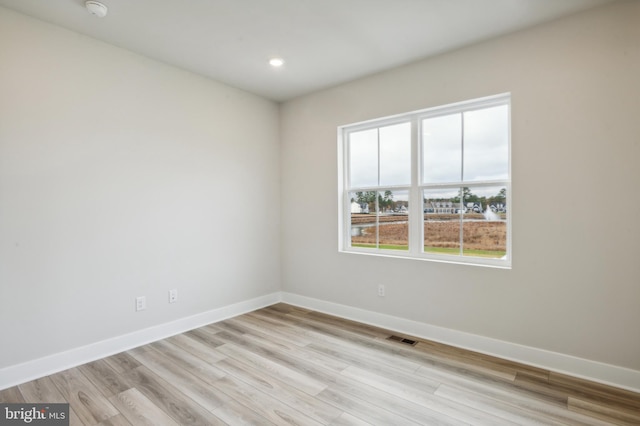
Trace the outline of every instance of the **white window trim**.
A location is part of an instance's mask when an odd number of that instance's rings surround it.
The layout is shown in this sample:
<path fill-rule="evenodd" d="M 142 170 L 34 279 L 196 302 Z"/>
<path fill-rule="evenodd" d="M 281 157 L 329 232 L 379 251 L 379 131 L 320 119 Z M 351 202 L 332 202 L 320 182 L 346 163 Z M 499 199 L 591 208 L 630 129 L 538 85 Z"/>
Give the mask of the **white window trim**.
<path fill-rule="evenodd" d="M 339 223 L 338 230 L 339 252 L 344 253 L 422 260 L 428 261 L 511 269 L 512 259 L 512 201 L 513 197 L 511 179 L 511 96 L 509 92 L 497 95 L 452 104 L 341 126 L 337 128 L 338 154 L 338 205 Z M 505 104 L 508 105 L 508 178 L 504 180 L 471 182 L 455 182 L 423 185 L 421 161 L 422 157 L 420 138 L 421 132 L 421 124 L 424 119 Z M 423 189 L 439 187 L 443 188 L 485 186 L 494 184 L 507 188 L 507 253 L 505 258 L 497 259 L 445 254 L 427 253 L 423 251 L 423 244 L 414 242 L 415 237 L 420 237 L 420 241 L 424 241 L 423 208 Z M 412 168 L 410 185 L 363 188 L 350 188 L 348 175 L 349 163 L 348 135 L 353 132 L 400 123 L 411 121 L 411 148 Z M 346 207 L 350 206 L 349 191 L 382 191 L 387 190 L 409 190 L 409 213 L 408 218 L 409 240 L 409 250 L 405 251 L 352 247 L 350 235 L 351 222 Z"/>

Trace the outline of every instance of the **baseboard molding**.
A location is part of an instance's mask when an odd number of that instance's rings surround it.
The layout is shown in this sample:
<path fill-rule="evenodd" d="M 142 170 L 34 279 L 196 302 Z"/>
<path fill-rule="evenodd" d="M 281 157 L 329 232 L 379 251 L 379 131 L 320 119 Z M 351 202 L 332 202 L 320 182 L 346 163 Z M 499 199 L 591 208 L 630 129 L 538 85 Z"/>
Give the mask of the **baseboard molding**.
<path fill-rule="evenodd" d="M 281 292 L 271 294 L 211 310 L 206 312 L 187 317 L 95 343 L 66 351 L 16 365 L 0 369 L 0 390 L 71 368 L 127 350 L 219 321 L 277 303 L 281 300 Z"/>
<path fill-rule="evenodd" d="M 406 319 L 294 294 L 282 292 L 282 301 L 289 304 L 380 327 L 409 335 L 434 341 L 478 352 L 572 376 L 633 391 L 640 392 L 640 371 L 630 369 L 513 343 L 454 330 Z"/>
<path fill-rule="evenodd" d="M 463 332 L 349 306 L 285 292 L 276 292 L 271 294 L 211 310 L 206 312 L 73 349 L 16 365 L 0 369 L 0 390 L 71 368 L 149 343 L 277 303 L 281 301 L 289 304 L 380 327 L 482 353 L 621 388 L 640 393 L 640 371 L 625 368 L 603 363 Z"/>

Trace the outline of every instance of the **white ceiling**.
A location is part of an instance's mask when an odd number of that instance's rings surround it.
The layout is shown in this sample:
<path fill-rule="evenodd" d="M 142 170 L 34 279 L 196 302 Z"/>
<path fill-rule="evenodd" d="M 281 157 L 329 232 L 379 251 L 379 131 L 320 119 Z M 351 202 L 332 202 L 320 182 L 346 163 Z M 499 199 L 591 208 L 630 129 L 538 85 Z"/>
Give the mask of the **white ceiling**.
<path fill-rule="evenodd" d="M 108 16 L 102 19 L 90 15 L 84 7 L 84 0 L 0 0 L 0 5 L 167 63 L 174 65 L 277 101 L 281 101 L 440 53 L 577 12 L 613 0 L 101 0 L 109 9 Z M 272 56 L 282 56 L 286 62 L 281 69 L 272 69 L 267 62 Z"/>

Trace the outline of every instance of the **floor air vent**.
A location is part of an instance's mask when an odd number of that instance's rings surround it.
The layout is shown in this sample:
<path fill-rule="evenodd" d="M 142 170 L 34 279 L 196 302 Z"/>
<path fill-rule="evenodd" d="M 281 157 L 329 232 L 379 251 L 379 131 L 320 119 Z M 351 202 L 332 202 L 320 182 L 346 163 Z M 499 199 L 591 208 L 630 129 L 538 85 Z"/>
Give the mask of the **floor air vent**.
<path fill-rule="evenodd" d="M 390 340 L 406 344 L 414 346 L 415 344 L 416 346 L 417 341 L 405 338 L 398 336 L 392 335 L 387 338 Z"/>

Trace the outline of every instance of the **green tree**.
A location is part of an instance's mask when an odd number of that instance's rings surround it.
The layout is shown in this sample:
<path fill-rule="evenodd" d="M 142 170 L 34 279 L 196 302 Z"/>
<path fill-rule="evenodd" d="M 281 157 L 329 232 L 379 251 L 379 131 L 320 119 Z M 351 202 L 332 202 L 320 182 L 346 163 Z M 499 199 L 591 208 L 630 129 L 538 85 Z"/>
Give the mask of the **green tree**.
<path fill-rule="evenodd" d="M 361 206 L 365 204 L 368 205 L 369 212 L 375 212 L 375 207 L 376 197 L 377 191 L 368 191 L 364 192 L 360 191 L 361 192 L 356 192 L 356 200 Z"/>
<path fill-rule="evenodd" d="M 481 201 L 480 197 L 477 196 L 471 192 L 470 188 L 466 187 L 463 187 L 461 191 L 462 193 L 462 198 L 465 204 L 468 202 L 473 202 L 475 203 Z M 457 196 L 452 198 L 451 201 L 457 204 L 460 203 L 460 194 Z"/>
<path fill-rule="evenodd" d="M 392 191 L 388 190 L 386 190 L 383 197 L 381 194 L 378 194 L 378 203 L 380 211 L 382 211 L 389 208 L 393 206 L 394 201 L 393 200 L 393 195 Z"/>
<path fill-rule="evenodd" d="M 386 209 L 394 207 L 393 192 L 387 189 L 384 193 L 380 193 L 377 191 L 356 192 L 356 201 L 360 204 L 368 204 L 370 212 L 374 212 L 375 208 L 376 198 L 378 203 L 378 208 L 382 211 Z"/>
<path fill-rule="evenodd" d="M 497 207 L 498 204 L 502 204 L 502 205 L 506 204 L 506 188 L 502 188 L 497 194 L 487 199 L 487 203 L 490 205 L 493 205 Z"/>
<path fill-rule="evenodd" d="M 362 204 L 365 203 L 370 203 L 375 202 L 376 191 L 369 191 L 365 192 L 356 192 L 357 202 Z"/>

